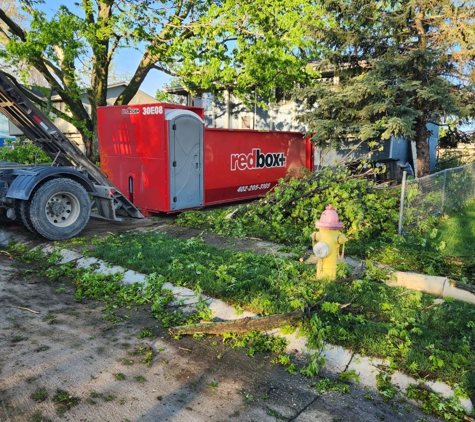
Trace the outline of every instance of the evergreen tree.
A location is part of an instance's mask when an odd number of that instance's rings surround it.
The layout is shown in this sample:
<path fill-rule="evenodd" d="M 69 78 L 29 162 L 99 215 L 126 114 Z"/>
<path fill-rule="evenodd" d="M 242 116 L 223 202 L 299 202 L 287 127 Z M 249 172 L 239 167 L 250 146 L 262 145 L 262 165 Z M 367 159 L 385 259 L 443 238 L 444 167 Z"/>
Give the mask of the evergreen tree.
<path fill-rule="evenodd" d="M 337 147 L 345 143 L 364 140 L 373 145 L 390 138 L 401 136 L 416 143 L 418 177 L 429 174 L 429 135 L 428 124 L 445 125 L 447 117 L 462 124 L 472 117 L 475 111 L 474 103 L 475 5 L 472 1 L 452 0 L 397 0 L 383 1 L 361 0 L 335 0 L 321 4 L 327 17 L 326 22 L 308 27 L 309 34 L 322 49 L 321 59 L 314 65 L 321 74 L 330 74 L 333 78 L 322 79 L 316 86 L 298 89 L 295 96 L 304 100 L 308 108 L 302 117 L 318 145 Z"/>

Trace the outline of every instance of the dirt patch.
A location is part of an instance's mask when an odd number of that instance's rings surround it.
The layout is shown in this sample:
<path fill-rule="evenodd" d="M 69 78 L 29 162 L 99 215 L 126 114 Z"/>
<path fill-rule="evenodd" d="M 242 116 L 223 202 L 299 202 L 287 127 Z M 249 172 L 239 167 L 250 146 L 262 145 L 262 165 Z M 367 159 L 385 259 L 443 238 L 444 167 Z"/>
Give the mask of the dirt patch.
<path fill-rule="evenodd" d="M 423 419 L 433 422 L 440 419 L 428 417 L 410 403 L 400 402 L 385 403 L 377 393 L 357 384 L 352 385 L 350 395 L 333 392 L 319 394 L 314 385 L 318 380 L 287 373 L 281 366 L 271 365 L 269 356 L 248 357 L 243 349 L 234 350 L 224 345 L 219 337 L 173 339 L 158 321 L 150 318 L 147 307 L 118 310 L 113 319 L 103 312 L 103 305 L 97 301 L 74 300 L 73 287 L 61 279 L 53 283 L 41 277 L 25 273 L 29 266 L 10 260 L 8 254 L 0 253 L 0 395 L 0 421 L 185 421 L 299 421 L 405 421 Z M 192 230 L 166 227 L 167 219 L 148 219 L 139 225 L 133 220 L 132 227 L 118 226 L 92 221 L 82 236 L 127 230 L 164 230 L 180 237 L 197 235 Z M 229 240 L 202 233 L 207 240 L 221 247 L 233 247 Z M 4 235 L 18 234 L 20 239 L 24 232 L 17 229 L 2 229 Z M 137 338 L 145 326 L 154 334 L 149 338 Z M 25 238 L 28 244 L 49 243 L 41 239 Z M 254 240 L 239 241 L 239 248 L 247 248 Z"/>

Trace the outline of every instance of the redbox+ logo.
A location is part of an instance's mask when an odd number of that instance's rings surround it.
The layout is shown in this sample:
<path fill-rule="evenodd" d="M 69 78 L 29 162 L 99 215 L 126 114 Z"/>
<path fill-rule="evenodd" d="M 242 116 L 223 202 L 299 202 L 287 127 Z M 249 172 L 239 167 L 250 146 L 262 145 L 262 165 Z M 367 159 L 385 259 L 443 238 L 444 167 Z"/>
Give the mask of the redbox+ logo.
<path fill-rule="evenodd" d="M 253 149 L 250 154 L 231 154 L 231 171 L 242 170 L 250 169 L 248 170 L 267 168 L 284 167 L 286 160 L 286 156 L 282 153 L 261 153 L 261 149 Z"/>

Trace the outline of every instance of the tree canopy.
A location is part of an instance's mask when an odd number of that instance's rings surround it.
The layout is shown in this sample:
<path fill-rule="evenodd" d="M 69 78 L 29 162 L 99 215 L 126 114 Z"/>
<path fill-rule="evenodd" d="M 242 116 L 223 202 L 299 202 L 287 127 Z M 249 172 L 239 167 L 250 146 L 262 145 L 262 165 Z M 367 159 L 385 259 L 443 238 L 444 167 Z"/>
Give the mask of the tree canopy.
<path fill-rule="evenodd" d="M 0 53 L 3 60 L 14 66 L 25 64 L 37 70 L 45 79 L 51 90 L 56 92 L 66 104 L 72 117 L 57 113 L 77 127 L 83 138 L 87 155 L 97 159 L 97 122 L 96 107 L 106 105 L 107 82 L 113 61 L 120 49 L 135 48 L 144 52 L 132 75 L 127 87 L 117 99 L 116 104 L 127 104 L 134 96 L 148 73 L 155 68 L 177 78 L 191 89 L 196 86 L 213 89 L 233 85 L 236 94 L 244 98 L 252 92 L 271 98 L 275 88 L 288 88 L 308 77 L 305 67 L 312 45 L 311 40 L 303 34 L 304 20 L 310 15 L 306 10 L 315 6 L 310 2 L 303 5 L 296 0 L 265 1 L 224 0 L 220 1 L 194 0 L 155 1 L 145 0 L 83 0 L 72 9 L 60 4 L 51 16 L 41 9 L 42 0 L 22 0 L 17 2 L 27 19 L 27 23 L 19 19 L 19 14 L 11 7 L 12 1 L 2 2 L 0 9 L 0 41 L 4 46 Z M 92 115 L 88 115 L 81 101 L 81 95 L 85 91 L 92 108 Z"/>
<path fill-rule="evenodd" d="M 335 0 L 328 2 L 322 2 L 321 6 L 327 19 L 309 27 L 309 34 L 321 48 L 321 59 L 315 63 L 316 70 L 331 76 L 312 87 L 305 87 L 295 94 L 307 103 L 308 110 L 302 117 L 317 144 L 336 147 L 353 140 L 374 142 L 400 136 L 416 143 L 418 176 L 429 174 L 428 124 L 443 125 L 449 122 L 464 123 L 475 114 L 474 98 L 475 6 L 473 2 L 458 0 L 400 0 L 382 1 L 360 0 Z"/>
<path fill-rule="evenodd" d="M 418 176 L 429 173 L 428 124 L 442 125 L 465 122 L 475 115 L 474 98 L 475 4 L 462 0 L 398 0 L 380 1 L 360 0 L 304 1 L 298 0 L 254 0 L 172 0 L 83 0 L 73 7 L 57 6 L 53 14 L 46 14 L 41 7 L 43 0 L 4 0 L 0 9 L 0 58 L 16 68 L 26 65 L 40 73 L 51 91 L 55 91 L 66 104 L 72 116 L 54 111 L 75 125 L 82 135 L 88 157 L 97 158 L 97 126 L 96 107 L 106 105 L 107 85 L 116 56 L 121 49 L 133 48 L 142 52 L 140 60 L 132 71 L 127 87 L 117 99 L 116 104 L 128 104 L 150 71 L 157 69 L 174 77 L 191 91 L 197 87 L 212 90 L 231 88 L 235 94 L 249 103 L 256 98 L 272 98 L 276 89 L 291 90 L 297 85 L 296 98 L 302 99 L 308 108 L 302 118 L 317 145 L 335 146 L 361 140 L 376 144 L 394 136 L 403 136 L 416 144 Z M 84 108 L 81 97 L 85 92 L 92 107 L 91 116 Z M 316 73 L 329 77 L 315 81 Z"/>

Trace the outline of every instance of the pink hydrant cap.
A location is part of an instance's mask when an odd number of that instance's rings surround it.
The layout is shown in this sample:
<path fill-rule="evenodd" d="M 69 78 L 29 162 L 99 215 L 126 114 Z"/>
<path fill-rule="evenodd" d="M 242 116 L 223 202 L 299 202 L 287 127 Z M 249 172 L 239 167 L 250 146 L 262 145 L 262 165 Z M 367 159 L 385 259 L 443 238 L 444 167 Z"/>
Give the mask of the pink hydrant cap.
<path fill-rule="evenodd" d="M 320 220 L 316 221 L 315 226 L 317 228 L 338 230 L 343 228 L 343 224 L 339 221 L 339 217 L 335 209 L 332 205 L 328 205 L 322 214 Z"/>

